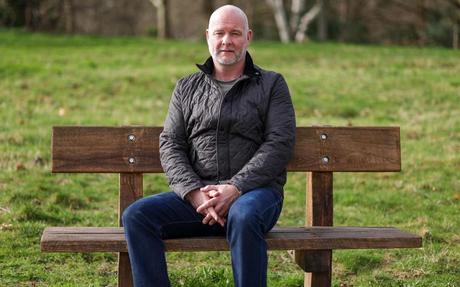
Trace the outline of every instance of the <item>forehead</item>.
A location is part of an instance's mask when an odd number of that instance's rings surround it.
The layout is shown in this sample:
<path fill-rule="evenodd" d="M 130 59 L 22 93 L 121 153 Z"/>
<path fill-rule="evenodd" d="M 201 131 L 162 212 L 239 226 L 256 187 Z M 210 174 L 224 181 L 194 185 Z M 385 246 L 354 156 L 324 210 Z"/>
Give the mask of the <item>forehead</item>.
<path fill-rule="evenodd" d="M 234 30 L 244 30 L 246 25 L 246 24 L 245 20 L 243 16 L 237 12 L 233 11 L 222 11 L 222 12 L 212 16 L 209 22 L 209 26 L 208 29 L 211 30 L 229 29 Z"/>

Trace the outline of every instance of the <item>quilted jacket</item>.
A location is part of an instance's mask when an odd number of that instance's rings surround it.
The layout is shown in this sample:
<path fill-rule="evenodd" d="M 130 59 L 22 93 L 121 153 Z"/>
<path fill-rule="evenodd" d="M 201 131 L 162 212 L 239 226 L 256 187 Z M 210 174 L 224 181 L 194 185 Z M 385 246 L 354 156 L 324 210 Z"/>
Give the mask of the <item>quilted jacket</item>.
<path fill-rule="evenodd" d="M 203 65 L 197 65 L 201 71 L 180 79 L 177 83 L 173 93 L 163 131 L 160 136 L 160 155 L 162 166 L 168 178 L 171 189 L 183 198 L 191 191 L 209 184 L 229 183 L 235 185 L 242 194 L 258 187 L 272 187 L 283 195 L 283 187 L 286 181 L 286 166 L 290 159 L 295 139 L 295 115 L 287 84 L 280 74 L 262 69 L 254 64 L 249 53 L 246 53 L 244 76 L 226 94 L 222 94 L 218 84 L 212 77 L 213 63 L 211 56 Z"/>

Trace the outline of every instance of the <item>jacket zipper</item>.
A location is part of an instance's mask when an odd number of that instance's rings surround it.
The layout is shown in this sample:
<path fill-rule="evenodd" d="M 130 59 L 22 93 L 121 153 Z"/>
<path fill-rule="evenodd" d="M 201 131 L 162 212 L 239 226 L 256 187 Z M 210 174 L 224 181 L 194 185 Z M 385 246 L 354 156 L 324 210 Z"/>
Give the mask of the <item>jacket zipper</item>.
<path fill-rule="evenodd" d="M 218 87 L 221 95 L 221 98 L 219 106 L 218 116 L 216 132 L 216 154 L 217 180 L 218 184 L 220 184 L 220 180 L 219 161 L 219 157 L 218 146 L 219 146 L 218 142 L 220 125 L 221 113 L 223 103 L 225 98 L 235 87 L 237 85 L 244 79 L 240 79 L 232 86 L 230 90 L 228 90 L 224 95 L 222 92 L 220 88 L 221 87 Z M 214 81 L 212 78 L 213 84 L 218 86 Z"/>

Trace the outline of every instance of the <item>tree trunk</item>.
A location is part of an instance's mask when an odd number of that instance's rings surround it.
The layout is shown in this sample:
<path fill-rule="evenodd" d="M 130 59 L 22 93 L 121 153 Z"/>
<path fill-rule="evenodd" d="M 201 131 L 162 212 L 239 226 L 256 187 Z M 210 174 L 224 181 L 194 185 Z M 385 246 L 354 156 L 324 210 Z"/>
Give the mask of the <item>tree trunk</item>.
<path fill-rule="evenodd" d="M 460 0 L 450 0 L 450 3 L 452 7 L 453 12 L 452 19 L 453 28 L 452 33 L 452 43 L 453 49 L 457 49 L 459 48 L 459 44 L 460 22 Z"/>
<path fill-rule="evenodd" d="M 295 37 L 296 42 L 302 42 L 306 40 L 306 32 L 308 29 L 309 24 L 312 22 L 321 10 L 322 8 L 322 1 L 317 1 L 315 5 L 301 18 L 299 26 L 297 31 Z"/>
<path fill-rule="evenodd" d="M 320 0 L 322 7 L 322 8 L 319 13 L 318 18 L 318 29 L 317 31 L 318 35 L 318 39 L 321 41 L 326 41 L 328 37 L 327 32 L 327 22 L 326 5 L 325 5 L 327 0 Z"/>
<path fill-rule="evenodd" d="M 283 2 L 282 0 L 266 0 L 267 4 L 272 8 L 274 15 L 280 38 L 283 43 L 288 43 L 291 39 L 289 31 L 288 21 L 286 15 L 284 7 Z"/>
<path fill-rule="evenodd" d="M 290 29 L 291 36 L 292 35 L 294 35 L 297 30 L 299 23 L 301 13 L 304 11 L 305 7 L 305 0 L 292 0 L 291 7 Z"/>
<path fill-rule="evenodd" d="M 74 33 L 75 23 L 75 17 L 73 1 L 71 0 L 66 0 L 62 2 L 62 16 L 61 16 L 64 22 L 64 31 L 67 33 L 73 34 Z"/>
<path fill-rule="evenodd" d="M 150 0 L 150 1 L 154 6 L 156 8 L 157 14 L 157 27 L 158 35 L 157 33 L 158 38 L 163 39 L 167 38 L 167 30 L 166 5 L 165 0 Z"/>
<path fill-rule="evenodd" d="M 458 49 L 459 47 L 459 24 L 457 21 L 453 26 L 453 49 Z"/>

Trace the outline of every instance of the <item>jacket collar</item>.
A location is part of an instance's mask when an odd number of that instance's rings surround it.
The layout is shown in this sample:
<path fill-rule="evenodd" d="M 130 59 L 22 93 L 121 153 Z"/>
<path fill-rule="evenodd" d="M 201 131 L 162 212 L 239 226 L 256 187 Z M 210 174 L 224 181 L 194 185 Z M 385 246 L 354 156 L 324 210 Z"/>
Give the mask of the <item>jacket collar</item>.
<path fill-rule="evenodd" d="M 260 72 L 256 67 L 253 62 L 252 58 L 249 53 L 246 50 L 245 65 L 243 74 L 248 76 L 251 77 L 258 77 L 260 76 Z M 196 64 L 199 69 L 204 73 L 212 76 L 214 68 L 213 60 L 210 56 L 205 62 L 204 64 Z"/>

